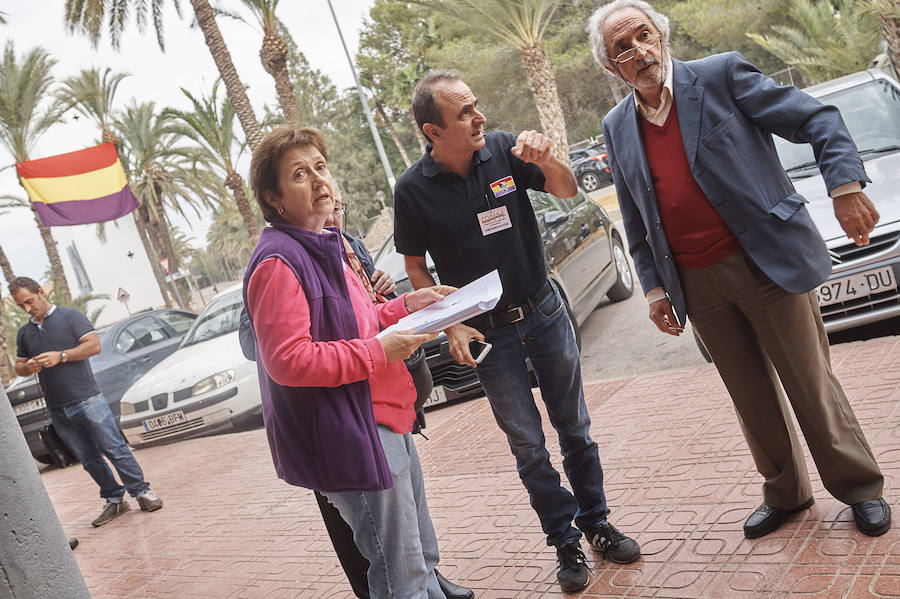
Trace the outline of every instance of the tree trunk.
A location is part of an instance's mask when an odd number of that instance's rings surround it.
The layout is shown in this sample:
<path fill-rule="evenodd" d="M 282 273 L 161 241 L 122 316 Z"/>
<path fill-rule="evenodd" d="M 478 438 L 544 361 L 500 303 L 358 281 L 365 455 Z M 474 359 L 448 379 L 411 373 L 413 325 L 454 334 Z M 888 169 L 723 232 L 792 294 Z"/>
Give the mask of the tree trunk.
<path fill-rule="evenodd" d="M 287 125 L 297 127 L 301 126 L 301 122 L 294 92 L 287 66 L 287 45 L 276 31 L 266 31 L 264 37 L 262 46 L 259 54 L 264 69 L 273 77 L 279 102 Z"/>
<path fill-rule="evenodd" d="M 148 258 L 150 262 L 151 269 L 155 278 L 166 307 L 171 308 L 173 304 L 168 291 L 166 283 L 162 275 L 158 260 L 158 256 L 150 240 L 148 231 L 150 218 L 148 208 L 141 203 L 133 215 L 140 239 Z"/>
<path fill-rule="evenodd" d="M 552 153 L 565 164 L 569 165 L 567 134 L 564 115 L 559 100 L 555 77 L 546 54 L 540 45 L 536 45 L 522 51 L 522 58 L 529 84 L 539 116 L 543 133 L 549 137 L 553 146 Z"/>
<path fill-rule="evenodd" d="M 14 377 L 14 370 L 11 364 L 9 355 L 8 344 L 5 328 L 3 304 L 0 301 L 0 385 L 6 387 Z"/>
<path fill-rule="evenodd" d="M 8 259 L 2 247 L 0 247 L 0 272 L 1 270 L 7 284 L 11 283 L 15 276 Z M 0 304 L 0 313 L 2 313 L 2 304 Z M 2 296 L 4 292 L 0 291 L 0 296 Z"/>
<path fill-rule="evenodd" d="M 376 112 L 386 127 L 405 164 L 406 168 L 409 168 L 412 164 L 407 153 L 398 136 L 389 117 L 386 113 L 380 101 L 376 100 L 375 102 Z"/>
<path fill-rule="evenodd" d="M 237 208 L 244 222 L 250 236 L 251 241 L 254 246 L 258 240 L 260 232 L 258 222 L 247 197 L 244 191 L 243 181 L 241 177 L 238 173 L 232 171 L 226 178 L 224 182 L 226 186 L 231 190 L 234 196 Z"/>
<path fill-rule="evenodd" d="M 192 5 L 199 25 L 204 34 L 206 42 L 225 85 L 228 96 L 231 101 L 240 122 L 250 149 L 254 151 L 262 138 L 260 127 L 243 85 L 239 77 L 221 33 L 217 26 L 212 8 L 207 0 L 191 0 Z"/>
<path fill-rule="evenodd" d="M 416 134 L 419 145 L 420 150 L 422 154 L 425 154 L 426 148 L 427 140 L 422 132 L 418 126 L 416 122 L 414 114 L 410 106 L 408 113 L 411 124 Z"/>
<path fill-rule="evenodd" d="M 895 76 L 900 75 L 900 18 L 890 16 L 887 14 L 881 14 L 882 33 L 888 48 L 888 53 L 894 72 Z M 900 7 L 900 0 L 886 0 L 889 5 L 893 8 L 892 14 L 896 14 Z"/>
<path fill-rule="evenodd" d="M 70 303 L 72 298 L 71 294 L 63 268 L 62 263 L 49 227 L 44 226 L 37 212 L 32 204 L 30 205 L 36 224 L 45 247 L 50 264 L 54 285 L 58 287 L 58 297 L 61 304 L 66 305 Z"/>

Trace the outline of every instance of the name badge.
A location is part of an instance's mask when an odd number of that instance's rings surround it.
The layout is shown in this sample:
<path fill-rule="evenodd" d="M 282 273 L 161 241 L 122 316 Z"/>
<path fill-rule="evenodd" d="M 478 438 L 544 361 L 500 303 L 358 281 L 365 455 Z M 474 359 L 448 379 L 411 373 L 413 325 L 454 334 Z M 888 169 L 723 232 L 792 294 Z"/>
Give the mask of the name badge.
<path fill-rule="evenodd" d="M 513 227 L 509 216 L 507 207 L 505 205 L 500 207 L 482 212 L 477 214 L 478 220 L 484 237 L 488 235 Z"/>

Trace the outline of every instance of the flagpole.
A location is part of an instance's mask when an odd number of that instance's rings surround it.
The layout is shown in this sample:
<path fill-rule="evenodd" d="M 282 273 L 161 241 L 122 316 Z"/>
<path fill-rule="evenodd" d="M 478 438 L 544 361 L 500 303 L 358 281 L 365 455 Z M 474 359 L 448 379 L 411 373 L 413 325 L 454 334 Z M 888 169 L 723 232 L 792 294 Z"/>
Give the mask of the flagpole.
<path fill-rule="evenodd" d="M 354 64 L 347 47 L 338 21 L 334 10 L 332 4 L 331 0 L 326 0 L 332 15 L 337 31 L 351 70 L 369 127 L 373 138 L 387 179 L 391 190 L 393 191 L 395 183 L 395 178 L 386 154 L 362 87 L 358 77 Z"/>

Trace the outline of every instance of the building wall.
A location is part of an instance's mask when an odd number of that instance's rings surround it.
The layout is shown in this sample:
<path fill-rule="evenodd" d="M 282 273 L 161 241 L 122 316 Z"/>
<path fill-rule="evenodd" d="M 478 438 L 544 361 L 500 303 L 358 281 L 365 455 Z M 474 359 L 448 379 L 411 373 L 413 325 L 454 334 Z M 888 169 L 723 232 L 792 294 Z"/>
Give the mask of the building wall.
<path fill-rule="evenodd" d="M 97 321 L 98 326 L 112 323 L 138 311 L 160 307 L 165 304 L 151 269 L 159 265 L 152 265 L 142 245 L 132 215 L 129 214 L 116 220 L 105 223 L 106 242 L 101 242 L 97 235 L 97 224 L 53 227 L 51 231 L 56 242 L 72 295 L 76 297 L 86 292 L 110 295 L 109 300 L 94 300 L 88 305 L 91 310 L 105 306 Z M 127 304 L 116 300 L 120 288 L 125 290 L 130 296 Z"/>

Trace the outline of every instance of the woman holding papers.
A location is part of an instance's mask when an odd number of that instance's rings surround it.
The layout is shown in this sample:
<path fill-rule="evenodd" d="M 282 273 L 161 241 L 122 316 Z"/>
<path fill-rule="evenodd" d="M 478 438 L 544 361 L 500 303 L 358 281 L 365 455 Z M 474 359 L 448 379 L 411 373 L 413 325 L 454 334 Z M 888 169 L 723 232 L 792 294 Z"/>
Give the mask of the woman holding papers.
<path fill-rule="evenodd" d="M 376 339 L 377 332 L 402 317 L 443 298 L 452 288 L 438 286 L 413 292 L 385 303 L 373 304 L 370 294 L 374 293 L 355 256 L 347 253 L 344 239 L 336 230 L 322 228 L 336 205 L 323 136 L 315 129 L 281 127 L 265 137 L 256 150 L 251 163 L 251 184 L 269 227 L 264 229 L 244 276 L 244 299 L 255 331 L 264 421 L 277 475 L 288 483 L 323 492 L 351 527 L 359 549 L 370 563 L 368 578 L 370 597 L 444 598 L 433 571 L 438 562 L 437 542 L 425 500 L 422 472 L 411 436 L 416 392 L 402 360 L 434 335 L 393 332 Z"/>

